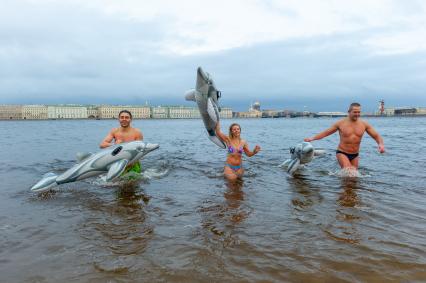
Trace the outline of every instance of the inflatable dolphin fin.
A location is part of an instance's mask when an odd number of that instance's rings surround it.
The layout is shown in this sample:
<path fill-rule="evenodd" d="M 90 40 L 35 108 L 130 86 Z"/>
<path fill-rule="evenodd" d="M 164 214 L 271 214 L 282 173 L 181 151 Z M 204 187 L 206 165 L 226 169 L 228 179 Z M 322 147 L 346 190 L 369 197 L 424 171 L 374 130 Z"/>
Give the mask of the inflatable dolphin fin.
<path fill-rule="evenodd" d="M 210 136 L 209 134 L 209 139 L 214 143 L 220 147 L 224 149 L 226 149 L 226 146 L 224 142 L 216 136 L 214 135 L 215 136 Z"/>
<path fill-rule="evenodd" d="M 287 167 L 292 160 L 290 159 L 288 159 L 285 161 L 280 165 L 278 166 L 281 167 Z"/>
<path fill-rule="evenodd" d="M 57 175 L 53 173 L 46 173 L 41 180 L 33 186 L 32 186 L 30 190 L 34 192 L 42 192 L 50 189 L 56 186 L 57 185 L 56 181 Z"/>
<path fill-rule="evenodd" d="M 292 175 L 294 174 L 297 169 L 298 169 L 300 164 L 300 160 L 299 159 L 295 159 L 291 161 L 288 165 L 288 167 L 287 172 Z"/>
<path fill-rule="evenodd" d="M 218 121 L 217 113 L 216 112 L 212 102 L 210 98 L 209 98 L 207 102 L 207 110 L 209 117 L 215 122 L 213 123 L 217 123 Z"/>
<path fill-rule="evenodd" d="M 88 152 L 82 153 L 83 152 L 78 152 L 76 155 L 76 156 L 78 163 L 80 163 L 86 159 L 93 155 L 93 154 Z"/>
<path fill-rule="evenodd" d="M 190 101 L 196 101 L 195 94 L 196 94 L 196 90 L 190 90 L 186 92 L 185 95 L 185 100 Z"/>
<path fill-rule="evenodd" d="M 108 182 L 116 178 L 122 174 L 126 168 L 127 164 L 128 164 L 128 160 L 122 159 L 123 160 L 119 160 L 113 163 L 110 167 L 106 177 L 106 181 L 108 181 Z"/>

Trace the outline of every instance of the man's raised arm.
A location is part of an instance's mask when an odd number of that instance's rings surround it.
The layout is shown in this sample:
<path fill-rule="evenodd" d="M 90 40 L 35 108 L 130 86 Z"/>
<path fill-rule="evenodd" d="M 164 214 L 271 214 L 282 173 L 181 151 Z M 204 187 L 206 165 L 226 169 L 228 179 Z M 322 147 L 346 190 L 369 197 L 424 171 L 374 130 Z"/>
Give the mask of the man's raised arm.
<path fill-rule="evenodd" d="M 314 136 L 309 138 L 305 138 L 304 141 L 306 142 L 310 142 L 312 141 L 321 139 L 330 135 L 334 133 L 338 130 L 339 126 L 339 122 L 336 122 L 336 123 L 326 130 Z"/>

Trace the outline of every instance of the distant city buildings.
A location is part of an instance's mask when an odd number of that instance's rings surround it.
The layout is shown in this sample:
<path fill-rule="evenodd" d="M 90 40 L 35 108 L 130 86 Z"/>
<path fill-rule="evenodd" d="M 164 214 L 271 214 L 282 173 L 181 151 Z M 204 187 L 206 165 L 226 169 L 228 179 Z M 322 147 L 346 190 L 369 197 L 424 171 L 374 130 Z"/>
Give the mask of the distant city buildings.
<path fill-rule="evenodd" d="M 160 106 L 138 105 L 33 105 L 0 105 L 0 120 L 34 120 L 57 119 L 117 119 L 120 111 L 125 109 L 130 111 L 135 119 L 196 119 L 201 117 L 197 107 L 179 106 Z M 305 117 L 344 117 L 348 114 L 344 112 L 319 112 L 315 113 L 307 111 L 277 110 L 271 109 L 261 110 L 259 102 L 254 102 L 247 111 L 239 112 L 232 112 L 231 108 L 225 107 L 221 108 L 220 114 L 220 118 L 224 119 L 235 118 L 282 118 Z M 376 116 L 417 116 L 426 115 L 426 107 L 384 107 L 384 102 L 382 99 L 375 114 L 363 113 L 367 116 L 371 115 Z"/>
<path fill-rule="evenodd" d="M 426 107 L 387 107 L 382 110 L 384 111 L 378 111 L 374 114 L 376 115 L 381 116 L 411 116 L 422 115 L 426 115 Z"/>
<path fill-rule="evenodd" d="M 7 119 L 7 120 L 11 119 L 15 120 L 18 119 L 22 119 L 22 105 L 0 105 L 0 119 L 4 120 Z"/>
<path fill-rule="evenodd" d="M 0 105 L 0 120 L 33 120 L 56 119 L 117 119 L 120 111 L 125 109 L 130 111 L 134 119 L 191 119 L 200 118 L 200 114 L 197 107 L 176 106 L 157 106 L 153 107 L 145 105 L 144 106 L 130 105 L 91 105 L 87 106 L 81 105 Z M 220 117 L 224 119 L 233 117 L 233 113 L 231 108 L 223 107 L 220 112 Z"/>
<path fill-rule="evenodd" d="M 262 113 L 260 109 L 260 102 L 256 102 L 252 104 L 247 112 L 235 112 L 235 115 L 233 116 L 240 118 L 262 118 Z"/>

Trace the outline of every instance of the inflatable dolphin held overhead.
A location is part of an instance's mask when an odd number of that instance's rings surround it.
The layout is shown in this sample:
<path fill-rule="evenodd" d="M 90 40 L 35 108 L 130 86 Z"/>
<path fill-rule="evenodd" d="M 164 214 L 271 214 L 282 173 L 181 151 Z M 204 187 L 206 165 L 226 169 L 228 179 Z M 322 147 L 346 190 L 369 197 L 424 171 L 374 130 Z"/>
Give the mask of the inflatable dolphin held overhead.
<path fill-rule="evenodd" d="M 220 147 L 225 149 L 226 147 L 225 143 L 220 139 L 216 135 L 215 130 L 216 126 L 219 121 L 219 113 L 220 109 L 218 105 L 218 100 L 220 96 L 220 91 L 218 91 L 212 78 L 209 73 L 203 71 L 201 67 L 198 67 L 197 72 L 196 86 L 195 90 L 188 91 L 185 95 L 185 99 L 189 101 L 194 101 L 197 103 L 199 110 L 210 140 L 214 143 Z"/>
<path fill-rule="evenodd" d="M 31 191 L 38 192 L 45 191 L 61 184 L 72 182 L 99 175 L 103 173 L 107 173 L 106 181 L 111 181 L 118 177 L 123 173 L 127 166 L 136 162 L 150 152 L 159 148 L 158 144 L 145 143 L 141 141 L 131 141 L 133 142 L 122 143 L 106 148 L 95 154 L 91 154 L 89 153 L 78 156 L 79 162 L 59 176 L 53 173 L 47 173 L 38 183 L 31 187 Z"/>
<path fill-rule="evenodd" d="M 323 154 L 326 152 L 323 150 L 315 150 L 311 143 L 307 142 L 302 142 L 293 147 L 290 148 L 291 158 L 283 162 L 280 166 L 287 166 L 287 172 L 292 175 L 304 164 L 311 162 L 314 156 L 318 156 Z"/>

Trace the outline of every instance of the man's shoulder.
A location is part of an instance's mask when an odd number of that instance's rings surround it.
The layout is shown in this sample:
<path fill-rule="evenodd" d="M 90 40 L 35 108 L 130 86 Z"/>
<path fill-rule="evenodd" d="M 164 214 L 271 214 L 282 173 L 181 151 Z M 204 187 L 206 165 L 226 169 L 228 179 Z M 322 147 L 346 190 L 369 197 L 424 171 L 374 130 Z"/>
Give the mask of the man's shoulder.
<path fill-rule="evenodd" d="M 141 132 L 141 130 L 137 128 L 133 128 L 133 126 L 131 129 L 133 133 L 135 133 L 140 134 Z"/>
<path fill-rule="evenodd" d="M 359 119 L 358 122 L 359 120 L 362 124 L 363 125 L 367 128 L 371 126 L 370 125 L 367 121 L 363 119 Z"/>
<path fill-rule="evenodd" d="M 347 121 L 347 118 L 344 118 L 340 119 L 334 123 L 334 126 L 339 127 L 340 126 Z"/>

